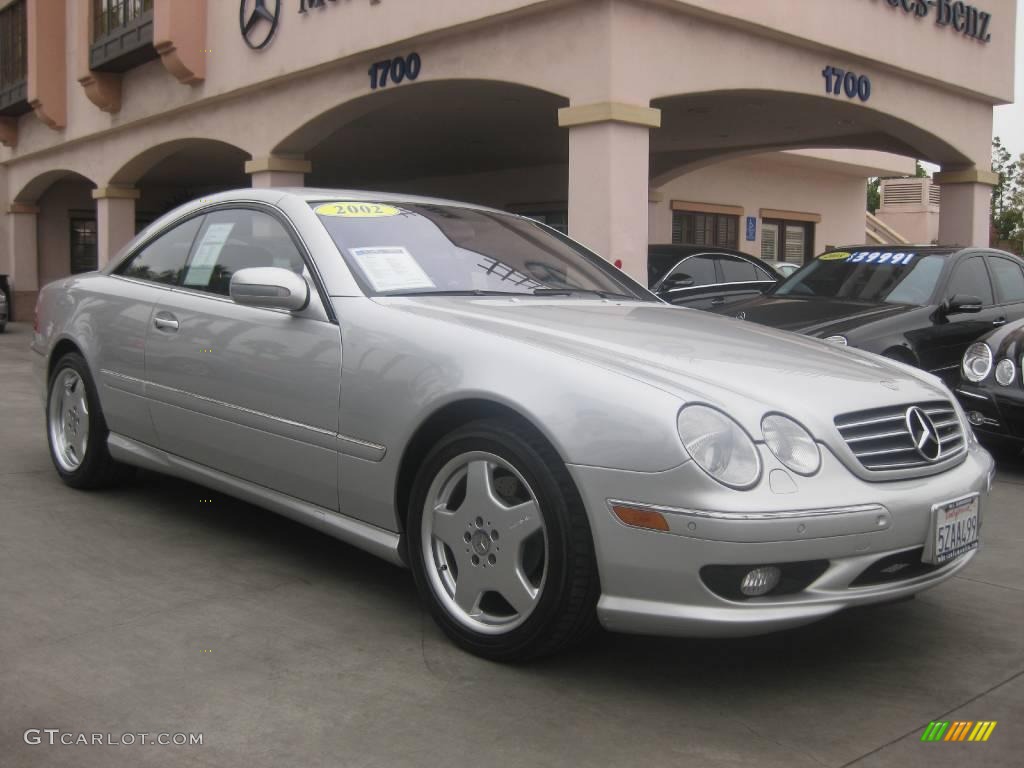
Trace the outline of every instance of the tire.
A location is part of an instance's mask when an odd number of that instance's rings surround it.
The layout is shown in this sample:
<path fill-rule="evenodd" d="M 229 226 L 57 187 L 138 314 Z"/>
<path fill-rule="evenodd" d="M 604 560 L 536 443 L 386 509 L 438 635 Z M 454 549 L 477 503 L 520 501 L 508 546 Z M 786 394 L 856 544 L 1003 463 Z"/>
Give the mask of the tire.
<path fill-rule="evenodd" d="M 474 654 L 494 661 L 522 661 L 554 653 L 586 638 L 597 627 L 596 606 L 600 588 L 590 527 L 580 496 L 561 459 L 541 435 L 525 426 L 490 419 L 472 422 L 443 438 L 426 456 L 413 485 L 407 527 L 409 560 L 418 589 L 438 625 L 458 646 Z"/>
<path fill-rule="evenodd" d="M 108 430 L 100 405 L 96 389 L 84 358 L 79 353 L 67 353 L 58 360 L 49 381 L 46 410 L 47 435 L 51 458 L 60 477 L 70 487 L 83 490 L 110 486 L 122 478 L 126 468 L 111 457 L 107 445 Z"/>

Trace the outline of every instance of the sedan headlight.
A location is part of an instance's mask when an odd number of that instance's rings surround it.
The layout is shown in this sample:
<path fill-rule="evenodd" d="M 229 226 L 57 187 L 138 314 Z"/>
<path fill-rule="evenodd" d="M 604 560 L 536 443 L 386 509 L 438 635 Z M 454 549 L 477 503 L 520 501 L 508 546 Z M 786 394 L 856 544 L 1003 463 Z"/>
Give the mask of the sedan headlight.
<path fill-rule="evenodd" d="M 762 429 L 767 446 L 780 462 L 795 473 L 802 475 L 812 475 L 817 472 L 821 464 L 821 457 L 819 448 L 813 437 L 801 425 L 789 418 L 778 414 L 768 414 L 762 421 Z"/>
<path fill-rule="evenodd" d="M 962 371 L 965 378 L 969 381 L 976 383 L 983 381 L 991 372 L 993 361 L 993 354 L 991 349 L 986 343 L 978 342 L 969 345 L 962 362 Z"/>
<path fill-rule="evenodd" d="M 677 422 L 679 435 L 687 452 L 701 468 L 717 481 L 732 488 L 743 489 L 751 487 L 759 478 L 761 469 L 759 457 L 753 441 L 735 421 L 715 409 L 701 405 L 691 405 L 680 410 Z"/>
<path fill-rule="evenodd" d="M 1014 381 L 1016 374 L 1015 366 L 1012 360 L 1005 358 L 998 362 L 995 369 L 995 378 L 998 384 L 1002 386 L 1010 386 Z"/>
<path fill-rule="evenodd" d="M 832 335 L 834 336 L 825 337 L 823 341 L 827 342 L 842 346 L 848 346 L 848 341 L 846 337 L 841 335 Z"/>

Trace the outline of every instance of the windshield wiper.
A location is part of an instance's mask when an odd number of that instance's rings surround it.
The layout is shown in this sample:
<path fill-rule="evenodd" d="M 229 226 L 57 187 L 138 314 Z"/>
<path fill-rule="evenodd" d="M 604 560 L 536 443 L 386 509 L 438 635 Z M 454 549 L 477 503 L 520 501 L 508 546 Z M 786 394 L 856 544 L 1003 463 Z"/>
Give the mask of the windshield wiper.
<path fill-rule="evenodd" d="M 410 291 L 380 294 L 380 296 L 385 297 L 448 296 L 525 296 L 530 294 L 523 292 L 499 291 L 474 289 L 470 290 L 436 290 Z"/>
<path fill-rule="evenodd" d="M 626 294 L 594 289 L 576 288 L 577 287 L 555 288 L 537 288 L 533 290 L 533 295 L 540 296 L 566 296 L 583 293 L 597 296 L 604 299 L 613 298 L 635 299 L 636 297 Z"/>

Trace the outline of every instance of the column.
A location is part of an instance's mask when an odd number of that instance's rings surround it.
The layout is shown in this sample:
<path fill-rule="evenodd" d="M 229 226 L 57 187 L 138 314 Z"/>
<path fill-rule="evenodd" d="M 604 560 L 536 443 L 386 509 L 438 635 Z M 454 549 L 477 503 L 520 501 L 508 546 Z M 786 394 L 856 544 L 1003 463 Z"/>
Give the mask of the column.
<path fill-rule="evenodd" d="M 303 158 L 274 155 L 254 159 L 245 163 L 245 172 L 251 176 L 253 188 L 287 187 L 303 187 L 306 174 L 311 172 L 311 163 Z"/>
<path fill-rule="evenodd" d="M 98 267 L 102 268 L 135 236 L 136 201 L 140 196 L 139 190 L 133 188 L 110 186 L 93 190 L 92 195 L 97 207 L 98 255 Z"/>
<path fill-rule="evenodd" d="M 649 224 L 648 198 L 650 128 L 660 127 L 660 110 L 615 102 L 604 102 L 559 109 L 559 125 L 569 129 L 569 234 L 611 262 L 619 264 L 631 276 L 646 285 Z"/>
<path fill-rule="evenodd" d="M 60 130 L 67 125 L 67 73 L 66 16 L 67 4 L 62 2 L 37 2 L 27 2 L 27 95 L 29 103 L 38 118 L 51 129 Z"/>
<path fill-rule="evenodd" d="M 941 185 L 941 198 L 939 228 L 939 244 L 946 245 L 976 246 L 987 247 L 990 242 L 990 205 L 992 188 L 999 179 L 993 171 L 973 167 L 968 169 L 943 171 L 934 175 L 933 182 Z"/>
<path fill-rule="evenodd" d="M 13 271 L 10 278 L 12 301 L 11 313 L 13 318 L 20 322 L 30 321 L 34 314 L 35 303 L 39 288 L 38 271 L 37 217 L 40 209 L 34 205 L 13 202 L 8 211 L 10 217 L 8 230 L 11 261 Z"/>

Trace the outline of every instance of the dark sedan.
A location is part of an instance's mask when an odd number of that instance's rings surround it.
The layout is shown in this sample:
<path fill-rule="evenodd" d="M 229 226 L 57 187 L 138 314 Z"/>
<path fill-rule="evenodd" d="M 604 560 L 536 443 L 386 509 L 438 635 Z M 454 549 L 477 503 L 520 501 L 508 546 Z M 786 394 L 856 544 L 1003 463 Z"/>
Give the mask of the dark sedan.
<path fill-rule="evenodd" d="M 761 294 L 780 279 L 780 274 L 763 261 L 733 249 L 686 245 L 655 245 L 649 247 L 648 258 L 649 286 L 660 298 L 674 305 L 705 310 L 720 308 Z"/>
<path fill-rule="evenodd" d="M 962 356 L 971 343 L 994 328 L 1024 317 L 1024 260 L 1008 253 L 986 249 L 932 246 L 892 248 L 853 246 L 826 252 L 760 296 L 717 310 L 749 321 L 854 346 L 920 367 L 942 377 L 950 385 L 955 383 Z"/>
<path fill-rule="evenodd" d="M 964 357 L 961 369 L 961 379 L 955 391 L 979 439 L 990 451 L 1004 458 L 1018 457 L 1024 445 L 1024 319 L 997 329 L 970 345 Z"/>

